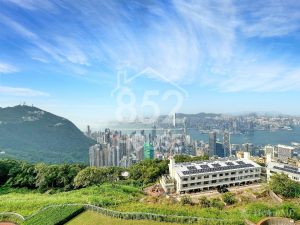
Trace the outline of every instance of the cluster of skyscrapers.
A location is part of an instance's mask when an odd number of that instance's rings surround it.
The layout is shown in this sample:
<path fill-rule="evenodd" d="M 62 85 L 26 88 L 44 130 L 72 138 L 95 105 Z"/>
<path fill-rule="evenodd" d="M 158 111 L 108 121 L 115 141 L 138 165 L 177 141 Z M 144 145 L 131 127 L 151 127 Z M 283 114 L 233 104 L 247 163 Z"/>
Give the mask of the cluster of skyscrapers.
<path fill-rule="evenodd" d="M 153 137 L 150 134 L 147 138 L 143 131 L 139 134 L 134 133 L 130 135 L 124 134 L 119 131 L 112 131 L 106 128 L 104 132 L 97 132 L 97 145 L 91 146 L 89 150 L 90 164 L 92 166 L 100 167 L 105 166 L 120 166 L 127 167 L 136 162 L 145 159 L 153 159 L 154 157 Z"/>
<path fill-rule="evenodd" d="M 214 132 L 209 132 L 209 139 L 208 154 L 210 157 L 214 156 L 223 157 L 227 157 L 232 155 L 231 151 L 230 134 L 228 131 L 224 131 L 223 134 L 223 142 L 221 142 L 217 141 L 217 133 L 213 131 Z"/>

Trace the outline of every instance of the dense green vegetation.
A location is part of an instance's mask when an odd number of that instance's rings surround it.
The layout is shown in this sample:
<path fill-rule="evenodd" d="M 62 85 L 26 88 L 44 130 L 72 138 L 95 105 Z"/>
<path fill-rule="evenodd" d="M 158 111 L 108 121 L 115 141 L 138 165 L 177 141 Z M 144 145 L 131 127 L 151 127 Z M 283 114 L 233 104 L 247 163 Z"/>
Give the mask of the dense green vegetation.
<path fill-rule="evenodd" d="M 286 202 L 280 205 L 275 205 L 270 202 L 264 202 L 264 199 L 255 202 L 247 201 L 240 202 L 240 198 L 229 192 L 214 198 L 200 197 L 196 202 L 188 195 L 183 197 L 179 203 L 175 198 L 151 197 L 147 197 L 142 194 L 142 188 L 148 185 L 155 183 L 161 175 L 168 172 L 168 161 L 160 160 L 148 160 L 142 161 L 134 165 L 127 169 L 131 174 L 128 178 L 123 177 L 122 173 L 126 169 L 113 167 L 102 168 L 88 167 L 78 164 L 63 164 L 59 165 L 33 164 L 8 159 L 6 160 L 0 160 L 0 166 L 1 170 L 0 177 L 0 211 L 6 211 L 15 212 L 28 216 L 46 206 L 56 204 L 76 203 L 91 204 L 111 209 L 122 212 L 141 212 L 168 215 L 191 216 L 196 217 L 240 221 L 245 219 L 249 219 L 255 222 L 266 216 L 283 216 L 295 219 L 300 219 L 300 206 L 291 202 Z M 273 176 L 270 185 L 274 192 L 285 197 L 295 197 L 299 186 L 293 182 L 286 176 L 280 174 Z M 65 210 L 69 212 L 65 214 L 61 212 L 63 216 L 72 214 L 72 212 Z"/>
<path fill-rule="evenodd" d="M 166 160 L 160 160 L 154 159 L 156 160 L 147 160 L 141 161 L 133 165 L 129 168 L 130 176 L 131 179 L 141 184 L 146 185 L 157 181 L 161 176 L 162 175 L 167 173 L 168 171 L 168 161 Z"/>
<path fill-rule="evenodd" d="M 59 206 L 57 207 L 51 207 L 44 210 L 28 219 L 27 218 L 23 225 L 62 225 L 79 214 L 84 211 L 83 207 L 79 206 Z"/>
<path fill-rule="evenodd" d="M 88 163 L 88 148 L 96 142 L 86 137 L 73 123 L 66 119 L 55 115 L 34 107 L 18 105 L 14 107 L 0 108 L 0 151 L 4 150 L 7 156 L 34 162 L 38 162 L 38 161 L 55 163 L 72 162 L 79 162 Z"/>
<path fill-rule="evenodd" d="M 147 160 L 139 162 L 128 168 L 130 176 L 125 179 L 122 175 L 122 173 L 126 168 L 114 167 L 106 167 L 102 168 L 88 167 L 78 164 L 69 164 L 49 165 L 41 163 L 39 164 L 32 164 L 25 162 L 6 159 L 0 161 L 0 166 L 1 170 L 0 177 L 0 186 L 5 185 L 6 187 L 19 188 L 37 189 L 41 192 L 58 190 L 65 191 L 102 184 L 106 182 L 121 183 L 139 186 L 148 185 L 157 181 L 161 175 L 168 172 L 168 161 L 164 160 Z"/>
<path fill-rule="evenodd" d="M 235 197 L 234 196 L 231 192 L 226 192 L 228 193 L 224 193 L 222 197 L 223 197 L 224 204 L 225 203 L 228 205 L 233 205 L 236 201 Z"/>
<path fill-rule="evenodd" d="M 290 179 L 289 178 L 287 175 L 283 174 L 274 174 L 271 178 L 270 182 L 269 183 L 270 187 L 276 194 L 281 195 L 284 197 L 290 197 L 294 198 L 296 197 L 300 197 L 300 183 L 297 182 Z"/>
<path fill-rule="evenodd" d="M 193 157 L 188 155 L 175 155 L 174 158 L 176 162 L 176 163 L 187 162 L 199 161 L 208 160 L 209 158 L 209 156 L 207 155 L 201 156 L 197 156 Z"/>

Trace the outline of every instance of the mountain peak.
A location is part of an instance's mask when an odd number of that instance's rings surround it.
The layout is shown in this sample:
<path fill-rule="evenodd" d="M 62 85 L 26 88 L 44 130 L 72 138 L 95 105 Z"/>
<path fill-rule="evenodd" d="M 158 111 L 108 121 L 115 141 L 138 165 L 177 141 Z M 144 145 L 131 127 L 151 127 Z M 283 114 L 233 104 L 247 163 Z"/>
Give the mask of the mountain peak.
<path fill-rule="evenodd" d="M 14 157 L 31 161 L 58 162 L 87 162 L 88 156 L 88 147 L 96 142 L 86 137 L 71 121 L 64 118 L 45 111 L 36 107 L 24 105 L 18 105 L 12 107 L 0 108 L 0 150 L 4 150 L 8 155 Z"/>

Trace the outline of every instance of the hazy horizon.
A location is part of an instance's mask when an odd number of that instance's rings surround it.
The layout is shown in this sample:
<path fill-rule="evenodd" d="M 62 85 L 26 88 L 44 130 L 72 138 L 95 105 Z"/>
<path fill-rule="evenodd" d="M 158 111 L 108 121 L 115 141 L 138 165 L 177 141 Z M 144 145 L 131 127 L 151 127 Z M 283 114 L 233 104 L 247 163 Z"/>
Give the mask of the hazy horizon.
<path fill-rule="evenodd" d="M 260 2 L 254 1 L 187 1 L 183 0 L 149 1 L 55 1 L 42 0 L 32 1 L 8 0 L 0 2 L 0 106 L 16 105 L 24 101 L 71 120 L 80 127 L 128 117 L 134 118 L 138 115 L 153 116 L 177 112 L 190 113 L 206 112 L 232 114 L 243 112 L 276 112 L 292 115 L 300 115 L 300 60 L 299 54 L 300 40 L 300 3 L 292 0 L 288 1 L 273 0 Z"/>

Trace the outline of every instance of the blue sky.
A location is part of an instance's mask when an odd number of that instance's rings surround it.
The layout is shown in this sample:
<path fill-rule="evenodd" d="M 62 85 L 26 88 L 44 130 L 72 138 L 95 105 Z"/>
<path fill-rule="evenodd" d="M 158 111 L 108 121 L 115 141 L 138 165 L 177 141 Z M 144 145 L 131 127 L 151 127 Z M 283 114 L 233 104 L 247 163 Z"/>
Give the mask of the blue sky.
<path fill-rule="evenodd" d="M 118 94 L 112 95 L 112 91 L 118 86 L 118 74 L 126 72 L 126 77 L 137 77 L 124 84 L 131 94 L 123 99 L 127 111 L 135 111 L 134 115 L 153 115 L 157 107 L 160 114 L 170 113 L 178 101 L 182 102 L 175 111 L 188 113 L 207 112 L 236 113 L 245 112 L 278 112 L 296 115 L 300 115 L 300 2 L 296 0 L 278 1 L 224 1 L 172 0 L 162 1 L 112 0 L 66 1 L 28 0 L 0 0 L 0 106 L 4 107 L 18 104 L 24 101 L 70 119 L 80 127 L 90 124 L 96 127 L 108 120 L 114 120 L 119 109 Z M 135 101 L 131 102 L 130 95 Z"/>

